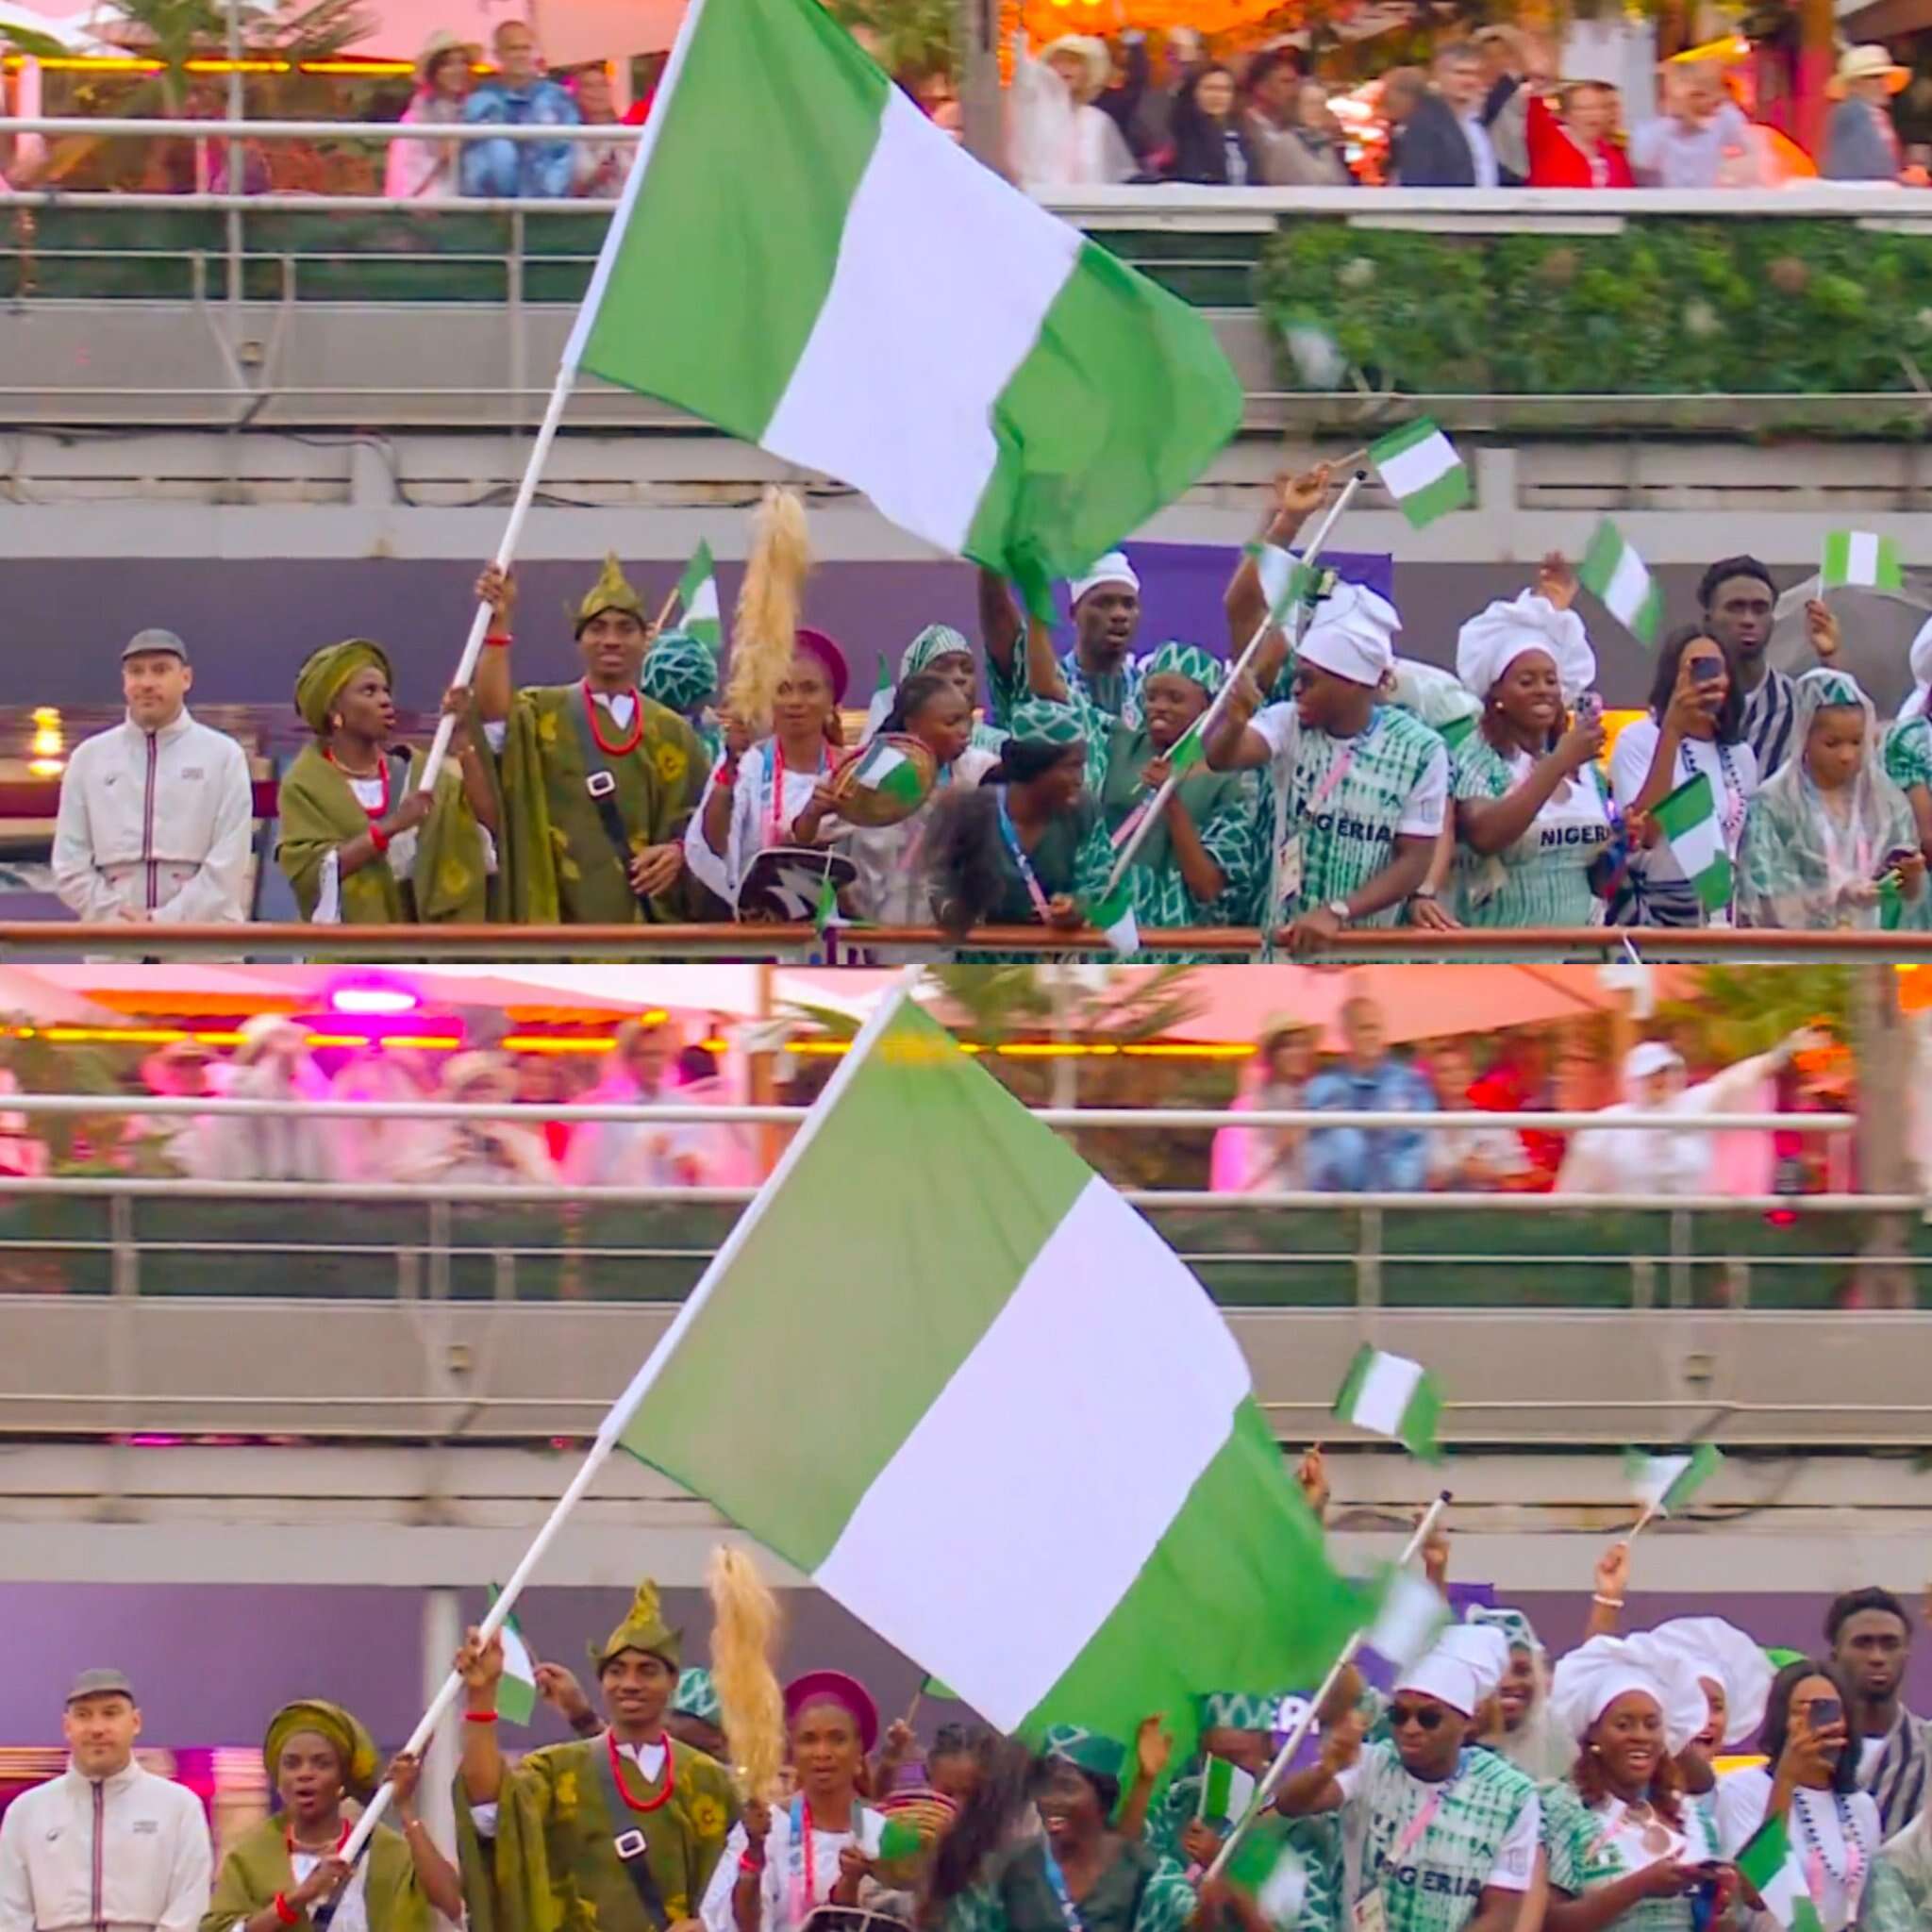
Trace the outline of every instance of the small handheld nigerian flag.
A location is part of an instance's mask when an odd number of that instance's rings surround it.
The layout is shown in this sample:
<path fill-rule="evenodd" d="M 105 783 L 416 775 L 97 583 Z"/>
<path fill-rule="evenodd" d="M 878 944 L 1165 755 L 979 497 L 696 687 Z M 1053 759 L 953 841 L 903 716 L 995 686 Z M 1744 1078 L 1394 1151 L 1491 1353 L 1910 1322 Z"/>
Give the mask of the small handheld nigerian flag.
<path fill-rule="evenodd" d="M 1226 1759 L 1211 1755 L 1206 1758 L 1196 1816 L 1201 1820 L 1217 1824 L 1235 1821 L 1244 1817 L 1256 1789 L 1256 1780 L 1249 1773 Z"/>
<path fill-rule="evenodd" d="M 1470 506 L 1473 496 L 1469 474 L 1453 444 L 1433 420 L 1424 416 L 1373 443 L 1367 456 L 1411 526 L 1420 529 L 1444 515 Z"/>
<path fill-rule="evenodd" d="M 1426 1655 L 1451 1618 L 1450 1607 L 1441 1592 L 1417 1570 L 1390 1565 L 1381 1609 L 1365 1636 L 1366 1645 L 1400 1668 L 1406 1668 Z"/>
<path fill-rule="evenodd" d="M 1203 734 L 1205 713 L 1191 724 L 1183 735 L 1173 746 L 1168 755 L 1170 769 L 1174 777 L 1182 776 L 1200 764 L 1205 755 L 1205 743 Z"/>
<path fill-rule="evenodd" d="M 1861 531 L 1839 531 L 1826 534 L 1820 575 L 1821 590 L 1856 587 L 1896 591 L 1903 588 L 1903 576 L 1896 542 L 1890 538 Z"/>
<path fill-rule="evenodd" d="M 1727 906 L 1732 892 L 1732 869 L 1718 812 L 1714 789 L 1707 773 L 1700 772 L 1659 802 L 1651 814 L 1707 912 Z"/>
<path fill-rule="evenodd" d="M 1428 1460 L 1441 1459 L 1437 1435 L 1441 1402 L 1436 1383 L 1420 1363 L 1363 1345 L 1354 1357 L 1333 1407 L 1336 1416 L 1370 1432 L 1402 1441 L 1413 1453 Z"/>
<path fill-rule="evenodd" d="M 1240 428 L 1243 392 L 1208 319 L 1007 183 L 935 125 L 817 0 L 690 0 L 562 363 L 672 403 L 782 459 L 853 485 L 902 528 L 1028 586 L 1076 574 L 1183 493 Z"/>
<path fill-rule="evenodd" d="M 920 771 L 914 761 L 884 737 L 874 737 L 858 754 L 852 783 L 908 808 L 917 806 L 924 794 Z"/>
<path fill-rule="evenodd" d="M 1149 1710 L 1171 1713 L 1177 1753 L 1189 1755 L 1200 1698 L 1227 1684 L 1314 1681 L 1375 1611 L 1374 1594 L 1338 1574 L 1255 1393 L 1246 1357 L 1204 1287 L 1140 1214 L 917 1006 L 902 983 L 882 1002 L 612 1415 L 615 1441 L 720 1511 L 968 1703 L 993 1727 L 1037 1745 L 1055 1724 L 1130 1738 Z M 1159 1415 L 1161 1452 L 1089 1512 L 1014 1511 L 1041 1466 L 1115 1467 L 1133 1454 L 1148 1414 Z M 848 1180 L 857 1173 L 877 1199 L 918 1201 L 917 1214 L 852 1215 Z M 993 1413 L 1028 1417 L 1024 1433 L 986 1429 Z M 829 1435 L 812 1423 L 829 1399 L 841 1418 Z"/>
<path fill-rule="evenodd" d="M 1112 950 L 1119 956 L 1127 957 L 1140 950 L 1140 940 L 1131 887 L 1127 877 L 1123 877 L 1114 889 L 1083 908 L 1088 922 L 1104 933 Z"/>
<path fill-rule="evenodd" d="M 1654 645 L 1661 625 L 1663 610 L 1662 591 L 1641 557 L 1607 518 L 1599 524 L 1577 573 L 1580 582 L 1600 599 L 1612 615 L 1647 647 Z"/>
<path fill-rule="evenodd" d="M 497 1708 L 501 1719 L 519 1725 L 527 1725 L 533 1717 L 539 1698 L 533 1658 L 514 1614 L 506 1621 L 501 1633 L 505 1667 L 498 1691 Z M 491 1602 L 498 1595 L 497 1586 L 491 1586 Z"/>
<path fill-rule="evenodd" d="M 708 541 L 701 540 L 680 580 L 678 590 L 682 630 L 708 645 L 715 655 L 722 645 L 722 623 L 713 559 Z"/>
<path fill-rule="evenodd" d="M 1809 1893 L 1804 1870 L 1790 1844 L 1786 1818 L 1769 1818 L 1739 1853 L 1736 1862 L 1739 1874 L 1762 1901 L 1765 1909 L 1786 1932 L 1822 1932 L 1822 1918 Z"/>
<path fill-rule="evenodd" d="M 1655 1456 L 1635 1448 L 1625 1449 L 1624 1465 L 1635 1496 L 1647 1508 L 1665 1514 L 1685 1505 L 1711 1478 L 1723 1462 L 1722 1453 L 1714 1444 L 1704 1442 L 1686 1452 Z"/>

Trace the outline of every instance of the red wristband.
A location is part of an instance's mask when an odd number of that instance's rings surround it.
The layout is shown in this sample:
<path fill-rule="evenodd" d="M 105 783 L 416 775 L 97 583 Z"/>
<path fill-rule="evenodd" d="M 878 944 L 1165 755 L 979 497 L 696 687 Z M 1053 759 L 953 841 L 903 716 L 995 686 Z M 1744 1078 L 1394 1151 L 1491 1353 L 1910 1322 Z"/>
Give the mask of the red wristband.
<path fill-rule="evenodd" d="M 487 633 L 483 641 L 486 647 L 498 648 L 508 648 L 512 642 L 512 634 L 507 631 Z"/>
<path fill-rule="evenodd" d="M 496 1724 L 500 1714 L 494 1709 L 488 1711 L 469 1710 L 464 1713 L 464 1722 L 471 1724 Z"/>
<path fill-rule="evenodd" d="M 375 850 L 378 855 L 386 853 L 391 843 L 391 835 L 384 831 L 379 823 L 372 820 L 369 829 L 369 834 Z"/>
<path fill-rule="evenodd" d="M 301 1915 L 289 1905 L 285 1893 L 277 1892 L 274 1897 L 273 1906 L 278 1921 L 284 1925 L 292 1927 L 301 1924 Z"/>

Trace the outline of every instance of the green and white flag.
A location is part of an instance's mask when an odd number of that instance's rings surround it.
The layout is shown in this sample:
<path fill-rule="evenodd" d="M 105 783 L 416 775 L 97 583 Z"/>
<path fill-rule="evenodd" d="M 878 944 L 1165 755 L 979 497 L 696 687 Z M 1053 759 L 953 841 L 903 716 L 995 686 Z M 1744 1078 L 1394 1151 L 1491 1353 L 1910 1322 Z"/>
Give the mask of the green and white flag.
<path fill-rule="evenodd" d="M 1820 577 L 1821 590 L 1850 587 L 1900 591 L 1904 581 L 1896 542 L 1891 538 L 1862 531 L 1837 531 L 1825 537 Z"/>
<path fill-rule="evenodd" d="M 1732 893 L 1732 868 L 1724 838 L 1714 790 L 1707 774 L 1700 772 L 1659 802 L 1651 814 L 1707 912 L 1727 907 Z"/>
<path fill-rule="evenodd" d="M 717 1508 L 1003 1730 L 1035 1742 L 1057 1721 L 1128 1739 L 1148 1711 L 1184 1712 L 1224 1684 L 1315 1681 L 1375 1608 L 1374 1594 L 1338 1574 L 1254 1393 L 1244 1356 L 1201 1285 L 1142 1218 L 898 989 L 883 1002 L 604 1428 L 613 1440 Z M 1091 1507 L 1015 1507 L 1041 1494 L 1041 1471 L 1133 1468 Z M 853 1214 L 854 1176 L 875 1201 L 905 1203 L 906 1211 Z M 1024 1428 L 988 1427 L 990 1417 L 1024 1418 Z M 1158 1454 L 1147 1455 L 1149 1419 L 1158 1419 Z"/>
<path fill-rule="evenodd" d="M 1580 582 L 1602 601 L 1610 613 L 1647 647 L 1654 645 L 1662 622 L 1663 601 L 1661 589 L 1640 556 L 1607 518 L 1599 524 L 1577 573 Z"/>
<path fill-rule="evenodd" d="M 1447 1599 L 1418 1570 L 1390 1565 L 1380 1610 L 1366 1635 L 1366 1645 L 1402 1669 L 1424 1657 L 1452 1618 Z"/>
<path fill-rule="evenodd" d="M 1424 416 L 1374 442 L 1368 451 L 1369 459 L 1412 527 L 1421 529 L 1444 515 L 1468 507 L 1474 499 L 1469 472 L 1450 441 L 1434 421 Z"/>
<path fill-rule="evenodd" d="M 1688 1503 L 1720 1468 L 1723 1460 L 1722 1453 L 1713 1443 L 1702 1442 L 1690 1451 L 1657 1456 L 1632 1447 L 1624 1452 L 1625 1472 L 1637 1499 L 1647 1508 L 1665 1515 Z"/>
<path fill-rule="evenodd" d="M 1785 1932 L 1822 1932 L 1822 1919 L 1808 1890 L 1803 1868 L 1790 1843 L 1785 1818 L 1769 1818 L 1744 1845 L 1735 1860 L 1740 1874 Z"/>
<path fill-rule="evenodd" d="M 937 127 L 815 0 L 691 0 L 562 363 L 665 400 L 791 463 L 862 489 L 885 516 L 937 546 L 1013 576 L 1035 600 L 1049 577 L 1075 575 L 1184 491 L 1238 430 L 1243 393 L 1208 319 L 1006 183 Z"/>
<path fill-rule="evenodd" d="M 514 1614 L 508 1618 L 501 1631 L 505 1668 L 499 1686 L 497 1707 L 500 1718 L 514 1724 L 526 1725 L 531 1722 L 539 1700 L 534 1660 Z M 494 1602 L 498 1590 L 493 1584 L 491 1589 L 491 1602 Z"/>
<path fill-rule="evenodd" d="M 1441 1457 L 1437 1435 L 1441 1410 L 1440 1390 L 1421 1363 L 1363 1345 L 1355 1356 L 1334 1404 L 1334 1415 L 1370 1432 L 1401 1441 L 1415 1454 L 1432 1461 Z"/>
<path fill-rule="evenodd" d="M 1084 908 L 1087 922 L 1103 932 L 1116 956 L 1128 957 L 1140 950 L 1138 926 L 1128 877 L 1124 874 L 1111 891 Z"/>
<path fill-rule="evenodd" d="M 919 767 L 906 753 L 882 737 L 874 737 L 858 755 L 858 763 L 852 781 L 855 785 L 909 808 L 918 806 L 924 792 Z"/>
<path fill-rule="evenodd" d="M 1244 1817 L 1257 1784 L 1251 1774 L 1226 1759 L 1211 1755 L 1205 1759 L 1197 1818 L 1211 1823 L 1233 1822 Z"/>
<path fill-rule="evenodd" d="M 1182 777 L 1200 764 L 1205 757 L 1205 741 L 1203 731 L 1206 712 L 1194 721 L 1170 749 L 1168 756 L 1171 774 L 1176 777 Z"/>
<path fill-rule="evenodd" d="M 717 653 L 722 647 L 722 622 L 713 558 L 708 541 L 701 540 L 680 580 L 677 591 L 681 614 L 680 628 Z"/>

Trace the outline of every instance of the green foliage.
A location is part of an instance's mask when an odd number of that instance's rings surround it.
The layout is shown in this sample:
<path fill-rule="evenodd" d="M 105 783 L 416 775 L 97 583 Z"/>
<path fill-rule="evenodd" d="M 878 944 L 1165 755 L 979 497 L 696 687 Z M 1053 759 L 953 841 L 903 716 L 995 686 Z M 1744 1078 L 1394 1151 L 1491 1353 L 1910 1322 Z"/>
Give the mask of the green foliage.
<path fill-rule="evenodd" d="M 113 1108 L 112 1098 L 129 1090 L 139 1067 L 140 1050 L 53 1041 L 16 1017 L 13 1027 L 28 1026 L 0 1039 L 0 1067 L 11 1074 L 19 1091 L 102 1097 L 98 1113 L 31 1116 L 30 1132 L 48 1147 L 50 1172 L 57 1174 L 133 1174 L 165 1176 L 178 1172 L 165 1157 L 165 1135 L 127 1138 L 129 1116 Z"/>
<path fill-rule="evenodd" d="M 1695 992 L 1688 999 L 1661 1004 L 1657 1014 L 1669 1034 L 1710 1065 L 1725 1065 L 1770 1050 L 1802 1026 L 1822 1026 L 1842 1041 L 1851 1039 L 1852 977 L 1858 968 L 1840 965 L 1790 966 L 1712 966 L 1698 968 Z"/>
<path fill-rule="evenodd" d="M 957 11 L 954 0 L 826 0 L 833 16 L 865 43 L 890 75 L 914 78 L 957 74 L 954 38 Z"/>
<path fill-rule="evenodd" d="M 1913 393 L 1908 361 L 1932 363 L 1932 236 L 1864 232 L 1848 222 L 1743 218 L 1716 222 L 1631 218 L 1618 234 L 1453 235 L 1353 229 L 1337 220 L 1290 218 L 1267 244 L 1257 278 L 1260 307 L 1278 342 L 1290 325 L 1311 323 L 1330 333 L 1354 369 L 1373 389 L 1432 394 L 1569 395 Z"/>

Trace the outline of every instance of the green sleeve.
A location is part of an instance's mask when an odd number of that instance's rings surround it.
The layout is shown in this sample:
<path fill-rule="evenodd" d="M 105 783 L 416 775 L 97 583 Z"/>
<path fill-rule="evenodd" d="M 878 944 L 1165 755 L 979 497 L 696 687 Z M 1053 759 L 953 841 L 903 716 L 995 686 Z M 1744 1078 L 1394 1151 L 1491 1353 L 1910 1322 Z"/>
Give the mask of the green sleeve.
<path fill-rule="evenodd" d="M 1884 744 L 1884 762 L 1887 773 L 1903 790 L 1918 784 L 1932 789 L 1932 725 L 1921 715 L 1896 724 L 1889 730 Z"/>
<path fill-rule="evenodd" d="M 1002 668 L 989 652 L 986 658 L 989 713 L 995 724 L 1003 729 L 1008 725 L 1013 706 L 1028 696 L 1028 681 L 1025 659 L 1026 644 L 1023 627 L 1022 636 L 1015 647 L 1011 665 Z"/>
<path fill-rule="evenodd" d="M 420 828 L 411 879 L 418 924 L 482 924 L 492 918 L 494 895 L 487 863 L 483 831 L 471 808 L 460 771 L 452 758 L 439 774 L 431 813 Z M 417 786 L 425 761 L 419 753 L 411 760 L 408 782 Z"/>
<path fill-rule="evenodd" d="M 1206 824 L 1198 828 L 1203 846 L 1224 874 L 1224 889 L 1214 901 L 1198 906 L 1203 922 L 1229 925 L 1249 923 L 1259 881 L 1257 875 L 1258 841 L 1256 834 L 1259 795 L 1252 771 L 1234 774 L 1236 782 L 1226 787 Z"/>
<path fill-rule="evenodd" d="M 1081 837 L 1074 859 L 1074 897 L 1083 904 L 1096 901 L 1104 895 L 1108 877 L 1112 869 L 1115 854 L 1102 816 L 1096 807 Z"/>
<path fill-rule="evenodd" d="M 458 1859 L 470 1932 L 558 1932 L 563 1917 L 548 1864 L 547 1826 L 556 1798 L 554 1755 L 541 1751 L 528 1755 L 514 1770 L 506 1769 L 498 1797 L 496 1832 L 488 1840 L 477 1832 L 460 1773 L 454 1785 Z"/>
<path fill-rule="evenodd" d="M 417 1877 L 413 1859 L 406 1837 L 385 1826 L 378 1826 L 370 1845 L 368 1876 L 365 1881 L 371 1932 L 429 1932 L 430 1911 L 428 1900 Z"/>
<path fill-rule="evenodd" d="M 1578 1825 L 1589 1825 L 1589 1814 L 1572 1789 L 1563 1783 L 1546 1787 L 1541 1795 L 1541 1843 L 1547 1861 L 1549 1885 L 1574 1898 L 1584 1890 L 1583 1856 L 1585 1846 Z"/>
<path fill-rule="evenodd" d="M 1132 1932 L 1180 1932 L 1192 1917 L 1197 1906 L 1196 1893 L 1177 1863 L 1163 1857 L 1143 1886 L 1133 1922 Z"/>
<path fill-rule="evenodd" d="M 279 784 L 277 802 L 278 837 L 275 859 L 288 879 L 304 921 L 312 921 L 320 898 L 322 868 L 325 858 L 342 842 L 312 781 L 314 763 L 306 750 L 291 764 Z"/>
<path fill-rule="evenodd" d="M 515 924 L 553 924 L 560 922 L 557 851 L 549 809 L 535 693 L 521 691 L 514 696 L 505 726 L 505 741 L 497 763 L 503 816 L 497 841 L 502 876 L 500 895 L 508 919 Z"/>
<path fill-rule="evenodd" d="M 208 1909 L 201 1920 L 200 1932 L 226 1932 L 270 1904 L 277 1890 L 259 1855 L 259 1828 L 245 1834 L 227 1851 L 217 1874 Z"/>

